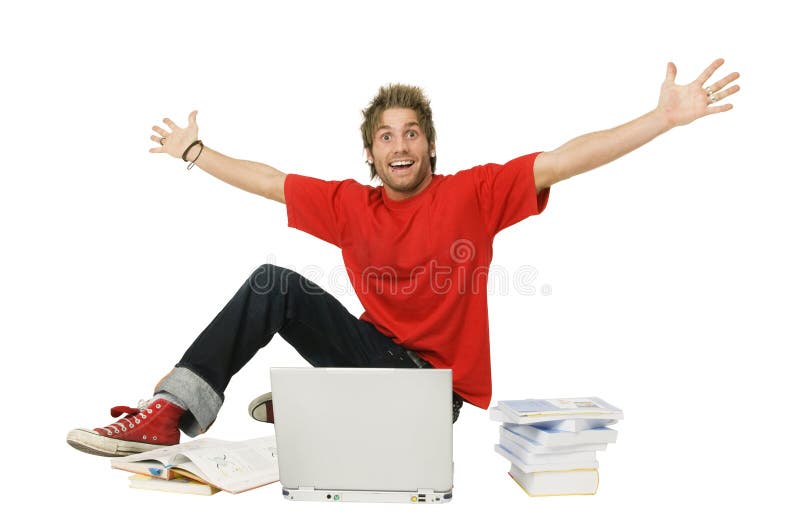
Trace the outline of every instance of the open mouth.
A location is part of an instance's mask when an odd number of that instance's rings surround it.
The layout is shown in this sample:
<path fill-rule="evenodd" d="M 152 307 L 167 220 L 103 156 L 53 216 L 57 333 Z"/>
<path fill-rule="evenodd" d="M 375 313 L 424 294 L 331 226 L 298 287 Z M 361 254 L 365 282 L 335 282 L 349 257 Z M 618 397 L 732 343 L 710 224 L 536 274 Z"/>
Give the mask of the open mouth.
<path fill-rule="evenodd" d="M 399 171 L 404 170 L 410 168 L 414 164 L 413 161 L 407 160 L 403 160 L 399 161 L 396 161 L 389 164 L 393 171 Z"/>

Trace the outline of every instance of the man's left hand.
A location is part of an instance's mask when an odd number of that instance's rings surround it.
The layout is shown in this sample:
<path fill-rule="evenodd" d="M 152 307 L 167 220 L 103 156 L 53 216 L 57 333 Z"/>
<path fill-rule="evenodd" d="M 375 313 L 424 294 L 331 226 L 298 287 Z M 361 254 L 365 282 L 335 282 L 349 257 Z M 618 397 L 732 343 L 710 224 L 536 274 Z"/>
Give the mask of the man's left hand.
<path fill-rule="evenodd" d="M 717 69 L 724 63 L 724 59 L 717 59 L 703 71 L 697 79 L 687 85 L 676 85 L 675 80 L 677 72 L 676 66 L 671 61 L 667 67 L 667 74 L 662 86 L 657 111 L 663 113 L 670 127 L 689 124 L 697 119 L 711 114 L 728 111 L 734 107 L 730 104 L 714 105 L 726 97 L 739 91 L 739 85 L 727 86 L 739 77 L 739 73 L 735 72 L 709 85 L 705 85 Z"/>

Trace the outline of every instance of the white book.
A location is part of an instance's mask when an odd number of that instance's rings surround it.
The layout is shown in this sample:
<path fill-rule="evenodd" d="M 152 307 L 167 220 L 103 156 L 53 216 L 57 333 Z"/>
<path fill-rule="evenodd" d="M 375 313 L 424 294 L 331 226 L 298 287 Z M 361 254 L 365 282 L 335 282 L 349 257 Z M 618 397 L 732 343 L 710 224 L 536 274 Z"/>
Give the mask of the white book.
<path fill-rule="evenodd" d="M 543 429 L 560 431 L 565 432 L 576 432 L 605 427 L 617 423 L 617 420 L 607 419 L 565 419 L 554 421 L 526 421 L 524 425 L 530 425 Z M 508 415 L 502 411 L 498 406 L 489 408 L 490 420 L 510 424 L 520 424 L 516 417 Z"/>
<path fill-rule="evenodd" d="M 111 459 L 112 468 L 153 476 L 164 477 L 163 470 L 170 470 L 182 476 L 193 478 L 227 492 L 238 493 L 277 481 L 279 477 L 277 454 L 274 435 L 245 441 L 226 441 L 207 438 L 196 439 L 180 444 L 118 458 Z"/>
<path fill-rule="evenodd" d="M 553 447 L 572 446 L 588 444 L 602 444 L 615 443 L 617 439 L 618 434 L 616 430 L 604 426 L 585 430 L 575 431 L 569 431 L 540 427 L 536 425 L 523 425 L 506 423 L 502 426 L 512 432 L 529 439 L 536 441 L 549 448 Z"/>
<path fill-rule="evenodd" d="M 596 460 L 596 452 L 592 451 L 583 451 L 559 453 L 547 453 L 545 454 L 533 452 L 509 438 L 502 435 L 500 437 L 500 445 L 506 448 L 527 464 L 532 465 L 542 465 L 556 463 L 592 461 Z"/>
<path fill-rule="evenodd" d="M 529 437 L 525 433 L 520 433 L 515 430 L 516 427 L 528 427 L 520 425 L 502 425 L 499 429 L 500 436 L 509 440 L 520 446 L 530 453 L 539 455 L 572 453 L 576 452 L 597 451 L 602 451 L 607 448 L 607 444 L 603 443 L 591 443 L 570 445 L 554 446 L 548 446 L 536 440 Z"/>
<path fill-rule="evenodd" d="M 616 407 L 597 397 L 575 398 L 538 399 L 508 400 L 498 401 L 498 407 L 513 423 L 524 424 L 541 423 L 573 419 L 596 420 L 602 420 L 609 421 L 623 419 L 623 412 Z"/>
<path fill-rule="evenodd" d="M 595 495 L 599 482 L 599 473 L 597 469 L 580 469 L 569 471 L 549 471 L 526 473 L 512 463 L 509 474 L 529 496 L 587 495 Z"/>
<path fill-rule="evenodd" d="M 527 463 L 508 449 L 498 444 L 494 448 L 496 452 L 508 460 L 522 471 L 526 473 L 545 471 L 565 471 L 577 469 L 596 469 L 600 466 L 596 460 L 575 460 L 536 465 Z"/>

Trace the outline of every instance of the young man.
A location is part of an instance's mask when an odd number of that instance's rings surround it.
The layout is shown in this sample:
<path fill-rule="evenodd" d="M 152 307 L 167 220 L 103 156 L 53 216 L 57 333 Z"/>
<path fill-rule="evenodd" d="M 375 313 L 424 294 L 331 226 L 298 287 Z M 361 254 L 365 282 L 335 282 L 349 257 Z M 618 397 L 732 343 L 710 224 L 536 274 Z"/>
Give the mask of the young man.
<path fill-rule="evenodd" d="M 363 114 L 362 136 L 372 177 L 379 177 L 382 187 L 363 186 L 355 181 L 325 181 L 281 172 L 265 164 L 233 159 L 201 145 L 195 112 L 190 113 L 186 129 L 165 118 L 169 131 L 154 125 L 154 152 L 179 156 L 231 185 L 286 204 L 289 225 L 340 247 L 348 275 L 366 312 L 357 319 L 333 297 L 297 273 L 268 264 L 258 268 L 186 352 L 173 371 L 157 384 L 154 398 L 137 408 L 114 407 L 111 415 L 124 417 L 105 427 L 72 430 L 66 440 L 81 451 L 108 456 L 125 455 L 179 442 L 179 428 L 191 436 L 204 432 L 215 420 L 231 377 L 278 333 L 314 366 L 374 367 L 436 367 L 453 369 L 453 420 L 457 418 L 462 400 L 487 409 L 491 396 L 487 295 L 487 278 L 494 236 L 504 228 L 545 209 L 551 185 L 614 160 L 676 126 L 687 124 L 701 117 L 732 109 L 731 105 L 713 105 L 738 90 L 736 73 L 704 87 L 723 60 L 714 61 L 694 82 L 684 86 L 675 85 L 676 67 L 670 62 L 656 109 L 613 129 L 583 135 L 550 152 L 531 153 L 502 165 L 488 164 L 447 176 L 434 174 L 436 136 L 429 102 L 419 88 L 400 85 L 384 86 Z M 268 393 L 251 403 L 251 416 L 271 422 L 271 397 Z"/>

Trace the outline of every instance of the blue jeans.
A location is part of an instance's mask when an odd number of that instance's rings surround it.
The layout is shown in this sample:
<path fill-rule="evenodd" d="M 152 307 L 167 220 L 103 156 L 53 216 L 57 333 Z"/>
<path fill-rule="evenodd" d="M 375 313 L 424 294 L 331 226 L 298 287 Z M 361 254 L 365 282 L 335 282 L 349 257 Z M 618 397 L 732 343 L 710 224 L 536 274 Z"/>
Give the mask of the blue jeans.
<path fill-rule="evenodd" d="M 371 324 L 355 317 L 336 299 L 310 280 L 293 271 L 269 264 L 258 267 L 222 310 L 192 344 L 178 363 L 175 370 L 161 381 L 155 391 L 169 391 L 189 405 L 189 419 L 181 426 L 188 434 L 204 432 L 215 418 L 224 398 L 224 392 L 233 376 L 277 333 L 296 349 L 300 355 L 314 367 L 396 367 L 400 368 L 431 367 L 424 359 L 394 342 L 380 332 Z M 454 394 L 454 422 L 461 405 L 461 398 Z"/>

